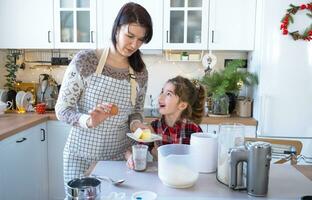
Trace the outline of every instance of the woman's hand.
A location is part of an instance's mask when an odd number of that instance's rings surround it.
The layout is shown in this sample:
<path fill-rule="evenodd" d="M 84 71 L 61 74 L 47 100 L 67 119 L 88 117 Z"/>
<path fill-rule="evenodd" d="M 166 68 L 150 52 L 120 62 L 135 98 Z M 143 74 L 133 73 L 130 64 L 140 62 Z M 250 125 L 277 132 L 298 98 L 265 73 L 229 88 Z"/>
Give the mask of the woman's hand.
<path fill-rule="evenodd" d="M 148 126 L 147 125 L 142 123 L 143 122 L 137 121 L 133 123 L 130 128 L 131 128 L 131 131 L 134 132 L 139 128 L 144 129 L 148 129 L 152 130 L 152 128 Z"/>
<path fill-rule="evenodd" d="M 87 121 L 87 125 L 89 128 L 93 128 L 97 126 L 104 121 L 109 117 L 113 115 L 111 112 L 111 107 L 112 109 L 113 104 L 98 104 L 93 110 L 89 111 L 90 117 Z"/>

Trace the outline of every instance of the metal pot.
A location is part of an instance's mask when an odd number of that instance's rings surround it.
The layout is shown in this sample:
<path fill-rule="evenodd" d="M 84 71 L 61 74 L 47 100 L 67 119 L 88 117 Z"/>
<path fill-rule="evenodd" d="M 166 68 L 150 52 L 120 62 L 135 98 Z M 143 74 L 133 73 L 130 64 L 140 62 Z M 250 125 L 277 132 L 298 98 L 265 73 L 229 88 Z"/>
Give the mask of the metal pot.
<path fill-rule="evenodd" d="M 98 179 L 94 177 L 83 177 L 81 178 L 77 178 L 72 180 L 67 183 L 66 188 L 66 193 L 67 200 L 98 200 L 100 199 L 101 187 L 101 181 Z"/>

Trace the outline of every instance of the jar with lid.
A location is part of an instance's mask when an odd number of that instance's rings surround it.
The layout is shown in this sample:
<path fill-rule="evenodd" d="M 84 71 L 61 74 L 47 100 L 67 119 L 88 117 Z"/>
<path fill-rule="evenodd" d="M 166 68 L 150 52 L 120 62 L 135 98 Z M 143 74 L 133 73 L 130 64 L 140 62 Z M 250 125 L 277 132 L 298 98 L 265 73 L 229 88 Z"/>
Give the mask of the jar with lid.
<path fill-rule="evenodd" d="M 224 123 L 219 125 L 218 146 L 218 152 L 217 173 L 217 179 L 221 182 L 227 185 L 228 185 L 229 181 L 229 151 L 231 148 L 240 146 L 244 145 L 244 142 L 245 128 L 243 124 L 235 123 Z M 240 173 L 242 173 L 242 169 L 240 169 Z M 237 180 L 240 182 L 243 180 Z"/>

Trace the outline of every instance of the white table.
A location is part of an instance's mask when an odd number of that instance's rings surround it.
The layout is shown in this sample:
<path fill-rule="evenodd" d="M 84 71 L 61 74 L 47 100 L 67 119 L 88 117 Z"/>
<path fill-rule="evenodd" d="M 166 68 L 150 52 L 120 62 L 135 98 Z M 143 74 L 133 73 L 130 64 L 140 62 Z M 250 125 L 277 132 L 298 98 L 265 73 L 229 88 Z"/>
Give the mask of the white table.
<path fill-rule="evenodd" d="M 234 191 L 217 181 L 215 173 L 209 174 L 200 174 L 196 183 L 193 187 L 185 189 L 176 189 L 165 186 L 158 177 L 157 171 L 157 165 L 149 166 L 148 170 L 144 172 L 138 172 L 128 169 L 124 161 L 101 161 L 96 164 L 94 168 L 90 170 L 92 175 L 93 174 L 108 176 L 114 179 L 127 179 L 121 186 L 114 186 L 106 181 L 102 181 L 102 195 L 106 195 L 112 192 L 122 192 L 126 193 L 126 199 L 130 199 L 132 193 L 139 191 L 148 190 L 157 193 L 159 200 L 199 200 L 210 199 L 214 200 L 231 199 L 300 199 L 301 196 L 308 195 L 312 195 L 312 181 L 299 172 L 297 169 L 290 165 L 272 164 L 270 169 L 269 186 L 269 190 L 267 195 L 265 198 L 248 196 L 246 191 Z"/>

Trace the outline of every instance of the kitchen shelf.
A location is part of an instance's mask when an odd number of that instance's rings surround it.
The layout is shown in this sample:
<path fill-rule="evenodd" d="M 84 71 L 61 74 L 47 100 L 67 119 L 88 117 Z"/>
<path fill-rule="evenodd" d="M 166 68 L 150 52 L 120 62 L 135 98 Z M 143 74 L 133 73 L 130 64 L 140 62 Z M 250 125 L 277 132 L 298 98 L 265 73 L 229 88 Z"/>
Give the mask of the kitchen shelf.
<path fill-rule="evenodd" d="M 190 62 L 201 62 L 203 57 L 204 51 L 188 50 L 189 51 L 177 50 L 166 50 L 165 52 L 165 56 L 167 61 Z"/>

